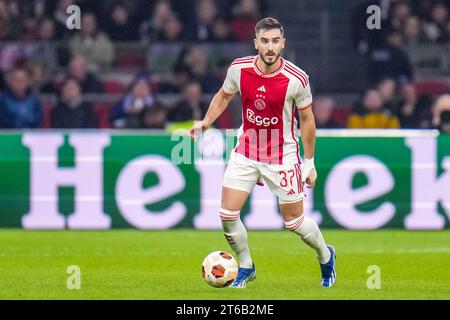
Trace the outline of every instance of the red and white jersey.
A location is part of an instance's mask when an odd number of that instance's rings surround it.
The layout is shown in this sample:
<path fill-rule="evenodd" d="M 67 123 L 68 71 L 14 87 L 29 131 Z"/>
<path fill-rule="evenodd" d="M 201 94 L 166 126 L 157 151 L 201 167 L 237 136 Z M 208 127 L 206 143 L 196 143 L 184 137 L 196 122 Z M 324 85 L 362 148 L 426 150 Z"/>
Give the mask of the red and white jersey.
<path fill-rule="evenodd" d="M 231 94 L 240 93 L 242 100 L 242 113 L 243 123 L 238 132 L 238 140 L 235 152 L 255 161 L 273 164 L 289 164 L 300 163 L 297 127 L 297 121 L 295 117 L 295 108 L 302 110 L 312 106 L 312 97 L 310 89 L 308 75 L 292 63 L 282 58 L 280 68 L 269 74 L 264 73 L 258 68 L 256 61 L 261 58 L 257 55 L 234 60 L 229 67 L 222 89 L 225 94 Z"/>

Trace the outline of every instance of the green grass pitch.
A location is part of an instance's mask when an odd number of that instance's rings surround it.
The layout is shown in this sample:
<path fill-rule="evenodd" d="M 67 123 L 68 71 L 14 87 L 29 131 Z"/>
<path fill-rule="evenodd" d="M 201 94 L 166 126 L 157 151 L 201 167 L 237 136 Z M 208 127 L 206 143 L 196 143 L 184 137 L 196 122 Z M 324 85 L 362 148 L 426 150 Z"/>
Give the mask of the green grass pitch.
<path fill-rule="evenodd" d="M 298 237 L 286 231 L 249 231 L 249 244 L 257 269 L 257 279 L 241 291 L 228 288 L 216 289 L 207 285 L 201 278 L 200 265 L 205 255 L 216 250 L 230 251 L 221 231 L 198 231 L 190 230 L 156 231 L 120 230 L 106 231 L 29 231 L 0 229 L 0 299 L 212 299 L 216 300 L 229 299 L 450 299 L 450 231 L 427 232 L 423 231 L 352 231 L 324 230 L 325 239 L 337 248 L 337 282 L 335 288 L 325 289 L 320 287 L 320 274 L 315 252 L 304 244 Z M 69 265 L 79 265 L 81 272 L 81 290 L 68 290 L 66 284 L 67 278 L 71 275 L 66 272 Z M 381 289 L 369 290 L 366 285 L 368 277 L 367 268 L 376 264 L 381 270 Z"/>

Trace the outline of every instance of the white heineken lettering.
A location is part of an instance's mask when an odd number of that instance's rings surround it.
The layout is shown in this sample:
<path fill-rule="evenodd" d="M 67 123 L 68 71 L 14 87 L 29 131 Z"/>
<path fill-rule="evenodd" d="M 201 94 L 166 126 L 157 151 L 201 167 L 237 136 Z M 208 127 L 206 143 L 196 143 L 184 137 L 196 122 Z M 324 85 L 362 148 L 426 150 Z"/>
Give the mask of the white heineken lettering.
<path fill-rule="evenodd" d="M 436 138 L 434 137 L 418 137 L 405 138 L 405 144 L 411 149 L 412 159 L 412 173 L 411 177 L 412 183 L 412 188 L 411 192 L 412 198 L 412 212 L 406 217 L 404 222 L 407 229 L 442 229 L 445 225 L 445 218 L 438 213 L 438 203 L 440 202 L 449 219 L 450 217 L 450 156 L 442 158 L 442 163 L 443 173 L 438 177 L 437 172 L 438 168 Z"/>
<path fill-rule="evenodd" d="M 66 220 L 58 210 L 58 188 L 64 186 L 75 186 L 75 212 L 67 218 L 67 226 L 72 229 L 106 229 L 111 226 L 111 218 L 103 212 L 103 149 L 111 143 L 108 135 L 96 133 L 92 134 L 77 133 L 69 135 L 69 142 L 75 150 L 75 167 L 58 167 L 58 150 L 64 143 L 64 136 L 60 133 L 25 133 L 21 142 L 30 149 L 30 211 L 22 219 L 22 226 L 27 229 L 65 229 Z"/>
<path fill-rule="evenodd" d="M 385 201 L 377 208 L 369 212 L 365 211 L 359 211 L 356 206 L 377 198 L 389 193 L 393 188 L 395 183 L 392 174 L 387 166 L 374 157 L 363 155 L 358 156 L 352 156 L 345 159 L 336 164 L 329 174 L 325 186 L 325 202 L 331 215 L 340 225 L 350 229 L 374 229 L 382 227 L 394 217 L 395 213 L 395 205 L 391 202 Z M 352 182 L 355 175 L 361 172 L 367 177 L 368 183 L 356 189 L 352 188 Z"/>
<path fill-rule="evenodd" d="M 266 117 L 256 116 L 254 112 L 250 109 L 247 109 L 247 120 L 252 123 L 257 124 L 255 125 L 267 127 L 271 125 L 275 125 L 278 124 L 279 120 L 278 117 L 271 117 L 273 118 Z"/>
<path fill-rule="evenodd" d="M 182 191 L 185 187 L 185 180 L 181 171 L 177 166 L 171 163 L 170 159 L 157 155 L 146 155 L 137 158 L 127 164 L 118 177 L 116 187 L 116 199 L 118 208 L 126 221 L 136 228 L 145 229 L 161 229 L 173 227 L 179 223 L 186 215 L 187 209 L 181 201 L 174 201 L 168 208 L 163 211 L 154 212 L 146 208 L 146 206 L 168 198 Z M 159 184 L 143 189 L 142 182 L 145 176 L 148 172 L 153 172 L 158 176 Z"/>

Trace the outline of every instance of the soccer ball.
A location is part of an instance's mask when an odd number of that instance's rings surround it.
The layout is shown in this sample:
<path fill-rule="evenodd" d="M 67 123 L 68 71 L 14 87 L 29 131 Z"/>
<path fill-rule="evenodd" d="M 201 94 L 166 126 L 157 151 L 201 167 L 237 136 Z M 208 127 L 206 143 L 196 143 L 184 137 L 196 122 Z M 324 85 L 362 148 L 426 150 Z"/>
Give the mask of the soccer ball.
<path fill-rule="evenodd" d="M 232 255 L 224 251 L 216 251 L 209 254 L 203 261 L 201 270 L 203 279 L 210 285 L 217 288 L 229 286 L 236 278 L 238 271 L 238 265 L 236 261 Z"/>

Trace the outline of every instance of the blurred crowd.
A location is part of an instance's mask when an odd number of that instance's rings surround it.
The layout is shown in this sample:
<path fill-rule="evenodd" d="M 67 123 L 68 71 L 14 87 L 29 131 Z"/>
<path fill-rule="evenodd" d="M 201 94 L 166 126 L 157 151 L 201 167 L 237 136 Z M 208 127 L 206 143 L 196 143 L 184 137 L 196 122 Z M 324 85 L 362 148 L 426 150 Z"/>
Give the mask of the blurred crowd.
<path fill-rule="evenodd" d="M 254 26 L 265 10 L 264 0 L 188 0 L 178 1 L 160 0 L 156 1 L 140 0 L 125 1 L 109 0 L 96 1 L 84 0 L 0 0 L 0 114 L 0 127 L 5 128 L 94 128 L 101 127 L 124 128 L 165 128 L 167 123 L 199 120 L 204 116 L 207 106 L 203 96 L 217 91 L 224 79 L 229 61 L 219 60 L 213 68 L 209 64 L 207 53 L 202 47 L 202 43 L 247 42 L 253 38 Z M 181 42 L 184 47 L 179 53 L 171 69 L 170 77 L 158 80 L 153 79 L 146 65 L 132 71 L 131 81 L 123 87 L 119 82 L 106 82 L 101 79 L 103 72 L 118 69 L 115 45 L 120 42 L 145 44 Z M 97 118 L 106 114 L 84 98 L 90 94 L 112 93 L 123 96 L 107 110 L 107 123 Z M 66 25 L 68 16 L 67 8 L 74 4 L 81 8 L 81 30 L 70 30 Z M 170 106 L 163 104 L 158 98 L 158 94 L 175 94 L 180 98 Z M 50 111 L 40 98 L 44 94 L 57 95 L 57 99 Z"/>
<path fill-rule="evenodd" d="M 353 43 L 360 53 L 367 55 L 369 62 L 369 72 L 372 82 L 377 80 L 388 75 L 400 82 L 413 79 L 414 75 L 413 65 L 419 64 L 428 65 L 437 64 L 441 56 L 437 48 L 450 45 L 450 0 L 372 0 L 365 1 L 354 9 L 352 19 Z M 380 7 L 381 28 L 370 30 L 366 22 L 368 18 L 367 7 L 375 3 Z"/>
<path fill-rule="evenodd" d="M 314 108 L 316 119 L 317 127 L 329 129 L 335 128 L 392 129 L 437 129 L 450 134 L 450 94 L 439 94 L 421 93 L 413 82 L 406 82 L 401 85 L 397 85 L 394 79 L 388 77 L 381 80 L 372 87 L 368 88 L 350 108 L 339 106 L 332 97 L 324 96 L 315 97 Z"/>
<path fill-rule="evenodd" d="M 420 66 L 419 61 L 434 61 L 442 58 L 442 48 L 450 48 L 450 0 L 420 0 L 372 0 L 363 2 L 354 8 L 352 19 L 353 42 L 356 50 L 366 57 L 368 64 L 369 85 L 352 107 L 350 113 L 340 117 L 340 124 L 349 128 L 390 128 L 427 129 L 436 128 L 450 133 L 450 88 L 447 81 L 418 81 L 415 71 Z M 315 105 L 315 110 L 328 110 L 319 115 L 319 126 L 328 127 L 336 127 L 332 99 L 319 99 Z M 368 14 L 366 9 L 371 5 L 378 5 L 381 13 L 381 28 L 372 30 L 367 27 Z"/>
<path fill-rule="evenodd" d="M 203 44 L 244 43 L 251 45 L 255 23 L 262 17 L 270 13 L 267 2 L 262 0 L 160 0 L 156 1 L 140 0 L 121 1 L 117 0 L 0 0 L 0 128 L 167 128 L 167 124 L 198 120 L 204 117 L 208 104 L 204 96 L 213 93 L 222 85 L 230 59 L 218 58 L 213 66 Z M 356 50 L 367 58 L 371 85 L 360 96 L 351 108 L 340 105 L 330 96 L 316 96 L 314 109 L 318 128 L 435 128 L 450 132 L 450 100 L 448 83 L 418 84 L 414 70 L 420 61 L 434 61 L 432 45 L 444 46 L 450 44 L 450 1 L 388 0 L 370 0 L 362 3 L 353 9 L 352 20 L 353 42 Z M 156 43 L 182 43 L 182 48 L 171 65 L 169 77 L 155 78 L 145 61 L 132 70 L 130 80 L 123 86 L 116 81 L 104 81 L 103 74 L 121 68 L 121 63 L 138 63 L 143 56 L 128 56 L 127 62 L 118 55 L 117 44 L 123 42 L 151 46 Z M 367 15 L 366 8 L 373 3 L 381 7 L 382 30 L 368 30 L 366 25 Z M 68 6 L 74 4 L 81 8 L 81 30 L 71 30 L 66 26 Z M 106 106 L 86 98 L 90 95 L 112 93 L 118 97 L 116 101 Z M 178 96 L 170 106 L 159 97 L 166 94 Z M 51 105 L 41 99 L 44 94 L 58 97 Z M 222 121 L 217 125 L 224 128 L 233 126 L 232 121 Z"/>
<path fill-rule="evenodd" d="M 0 0 L 0 41 L 21 41 L 30 42 L 56 40 L 68 40 L 71 44 L 71 50 L 77 42 L 89 37 L 108 46 L 111 41 L 176 41 L 180 40 L 203 41 L 245 41 L 250 39 L 255 24 L 266 9 L 265 1 L 259 0 L 186 0 L 180 1 L 172 0 L 106 0 L 100 1 L 80 0 Z M 75 35 L 66 25 L 68 15 L 66 11 L 68 7 L 75 4 L 79 7 L 84 18 L 83 26 L 81 32 Z M 102 63 L 107 63 L 110 59 L 106 56 Z"/>

